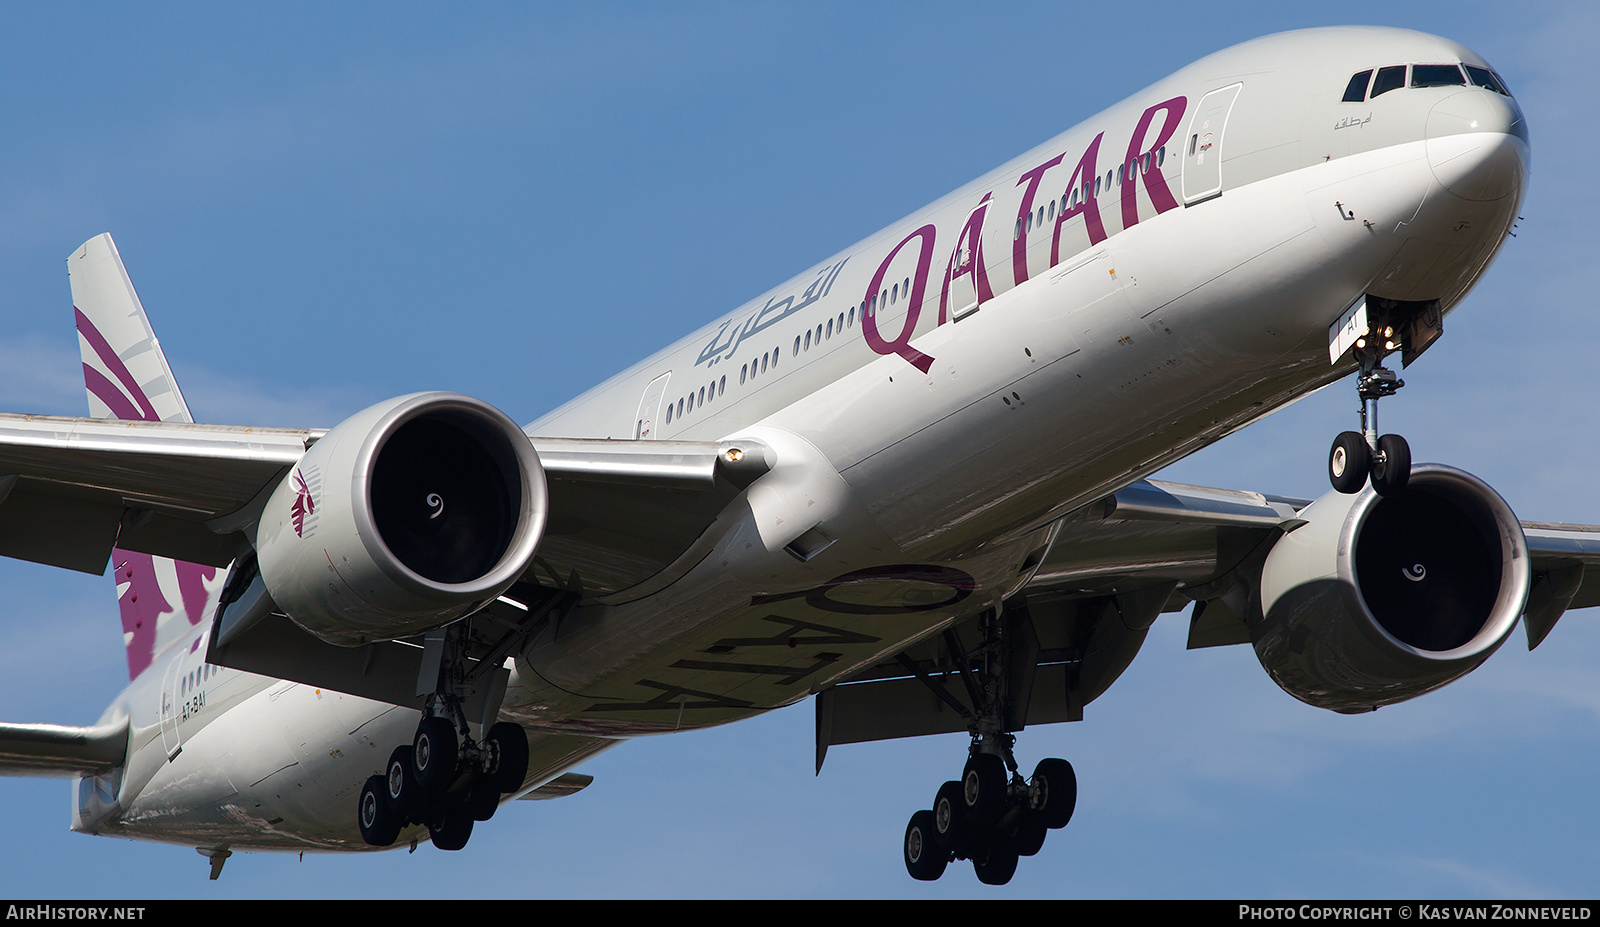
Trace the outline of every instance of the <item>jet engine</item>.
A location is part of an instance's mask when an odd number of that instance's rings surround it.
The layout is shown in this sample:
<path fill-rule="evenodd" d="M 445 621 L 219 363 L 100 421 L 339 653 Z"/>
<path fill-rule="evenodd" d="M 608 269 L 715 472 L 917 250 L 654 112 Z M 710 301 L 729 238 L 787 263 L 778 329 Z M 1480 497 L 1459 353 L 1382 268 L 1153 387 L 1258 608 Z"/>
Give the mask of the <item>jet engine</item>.
<path fill-rule="evenodd" d="M 348 646 L 406 636 L 445 625 L 497 597 L 522 574 L 543 534 L 548 507 L 544 473 L 529 438 L 503 413 L 479 399 L 433 391 L 381 402 L 345 420 L 315 443 L 270 494 L 259 520 L 255 542 L 261 580 L 278 608 L 306 631 L 329 643 Z"/>
<path fill-rule="evenodd" d="M 1525 607 L 1531 580 L 1528 550 L 1519 522 L 1501 496 L 1475 476 L 1443 465 L 1416 465 L 1406 491 L 1386 498 L 1367 488 L 1354 496 L 1330 492 L 1299 513 L 1306 523 L 1279 539 L 1265 559 L 1260 587 L 1263 618 L 1251 631 L 1259 661 L 1280 687 L 1306 703 L 1345 713 L 1368 711 L 1431 691 L 1476 668 L 1505 641 Z"/>

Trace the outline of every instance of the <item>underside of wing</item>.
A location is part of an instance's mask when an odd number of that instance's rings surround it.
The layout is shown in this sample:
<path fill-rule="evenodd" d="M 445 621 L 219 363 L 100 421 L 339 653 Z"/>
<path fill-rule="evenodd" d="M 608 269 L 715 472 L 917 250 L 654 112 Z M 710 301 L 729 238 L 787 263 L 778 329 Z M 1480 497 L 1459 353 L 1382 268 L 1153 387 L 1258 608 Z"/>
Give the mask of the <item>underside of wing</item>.
<path fill-rule="evenodd" d="M 1024 566 L 1030 573 L 1023 594 L 1008 602 L 1001 618 L 980 614 L 821 693 L 817 703 L 817 757 L 819 765 L 829 745 L 968 730 L 975 721 L 982 695 L 975 682 L 997 641 L 1004 641 L 1011 672 L 1007 729 L 1082 718 L 1083 707 L 1107 688 L 1134 658 L 1156 616 L 1195 605 L 1189 619 L 1188 648 L 1252 643 L 1252 628 L 1262 621 L 1262 568 L 1275 543 L 1305 526 L 1310 501 L 1157 481 L 1141 481 L 1063 518 L 1047 553 Z M 1600 526 L 1524 522 L 1529 580 L 1523 618 L 1529 649 L 1538 646 L 1566 610 L 1600 605 Z M 999 633 L 983 624 L 1000 620 Z"/>

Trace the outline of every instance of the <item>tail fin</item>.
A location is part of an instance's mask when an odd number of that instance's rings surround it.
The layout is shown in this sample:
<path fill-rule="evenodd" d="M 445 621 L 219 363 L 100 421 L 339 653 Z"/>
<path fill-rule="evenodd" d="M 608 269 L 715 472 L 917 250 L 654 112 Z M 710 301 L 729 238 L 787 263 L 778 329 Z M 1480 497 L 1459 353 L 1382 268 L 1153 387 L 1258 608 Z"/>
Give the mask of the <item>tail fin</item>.
<path fill-rule="evenodd" d="M 192 417 L 163 354 L 110 234 L 103 234 L 84 243 L 67 261 L 90 414 L 97 418 L 193 422 Z M 225 577 L 217 568 L 114 548 L 112 557 L 130 676 L 135 679 L 163 651 L 213 612 Z"/>
<path fill-rule="evenodd" d="M 85 242 L 67 261 L 91 417 L 130 420 L 193 421 L 113 241 L 108 232 Z"/>

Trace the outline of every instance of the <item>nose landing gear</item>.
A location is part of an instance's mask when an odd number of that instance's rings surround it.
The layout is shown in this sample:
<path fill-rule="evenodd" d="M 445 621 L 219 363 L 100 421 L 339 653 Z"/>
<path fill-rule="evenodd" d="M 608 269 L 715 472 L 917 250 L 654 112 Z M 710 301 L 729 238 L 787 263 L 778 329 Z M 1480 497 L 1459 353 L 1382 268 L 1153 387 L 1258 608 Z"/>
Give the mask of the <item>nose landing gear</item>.
<path fill-rule="evenodd" d="M 1391 370 L 1382 366 L 1384 356 L 1400 346 L 1394 325 L 1380 323 L 1356 339 L 1351 350 L 1361 364 L 1356 388 L 1362 404 L 1360 410 L 1361 430 L 1344 432 L 1337 436 L 1330 450 L 1328 468 L 1331 485 L 1339 492 L 1349 494 L 1359 492 L 1369 479 L 1375 491 L 1384 496 L 1399 495 L 1408 483 L 1411 467 L 1411 453 L 1406 441 L 1400 434 L 1378 435 L 1377 404 L 1380 398 L 1393 395 L 1406 384 Z"/>

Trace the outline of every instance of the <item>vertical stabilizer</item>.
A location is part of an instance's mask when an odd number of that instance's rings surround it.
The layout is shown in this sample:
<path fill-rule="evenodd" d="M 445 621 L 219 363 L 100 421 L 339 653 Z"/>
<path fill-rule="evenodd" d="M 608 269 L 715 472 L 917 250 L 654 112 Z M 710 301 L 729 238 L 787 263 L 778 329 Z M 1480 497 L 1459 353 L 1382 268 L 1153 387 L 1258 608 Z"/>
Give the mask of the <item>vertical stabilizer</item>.
<path fill-rule="evenodd" d="M 193 421 L 110 234 L 106 232 L 84 243 L 67 261 L 91 416 L 129 420 Z"/>
<path fill-rule="evenodd" d="M 67 261 L 90 416 L 98 418 L 192 422 L 191 416 L 110 234 L 102 234 L 84 243 Z M 164 650 L 212 613 L 222 586 L 223 572 L 213 567 L 114 548 L 112 557 L 130 676 L 135 678 Z"/>

